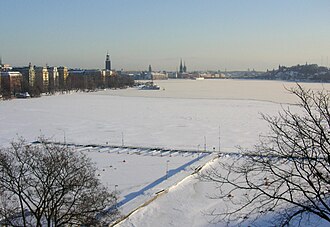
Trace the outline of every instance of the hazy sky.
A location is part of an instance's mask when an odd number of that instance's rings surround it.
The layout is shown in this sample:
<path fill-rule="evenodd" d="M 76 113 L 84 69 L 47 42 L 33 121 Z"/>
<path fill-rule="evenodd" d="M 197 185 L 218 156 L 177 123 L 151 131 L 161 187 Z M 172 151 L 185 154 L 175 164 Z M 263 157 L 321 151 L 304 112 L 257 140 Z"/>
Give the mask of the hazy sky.
<path fill-rule="evenodd" d="M 64 65 L 70 67 L 93 68 L 104 68 L 105 54 L 109 51 L 113 68 L 128 70 L 146 70 L 150 63 L 155 70 L 177 70 L 180 58 L 185 60 L 188 70 L 244 70 L 249 69 L 263 70 L 277 68 L 279 64 L 287 66 L 306 63 L 304 62 L 329 65 L 330 49 L 330 0 L 324 0 L 47 0 L 0 0 L 0 54 L 4 62 L 15 66 L 26 65 L 30 62 L 36 65 Z"/>

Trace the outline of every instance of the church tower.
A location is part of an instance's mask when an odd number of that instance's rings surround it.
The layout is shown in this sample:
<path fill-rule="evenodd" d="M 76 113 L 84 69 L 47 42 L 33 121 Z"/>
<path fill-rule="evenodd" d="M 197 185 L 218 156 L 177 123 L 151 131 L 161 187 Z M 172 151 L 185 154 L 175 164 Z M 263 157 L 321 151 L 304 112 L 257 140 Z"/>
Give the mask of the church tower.
<path fill-rule="evenodd" d="M 182 59 L 180 60 L 179 73 L 183 73 L 183 68 Z"/>
<path fill-rule="evenodd" d="M 185 62 L 184 63 L 183 68 L 183 72 L 186 73 L 187 72 L 187 68 Z"/>
<path fill-rule="evenodd" d="M 107 52 L 105 63 L 105 69 L 106 71 L 110 71 L 111 69 L 111 63 L 109 54 Z"/>

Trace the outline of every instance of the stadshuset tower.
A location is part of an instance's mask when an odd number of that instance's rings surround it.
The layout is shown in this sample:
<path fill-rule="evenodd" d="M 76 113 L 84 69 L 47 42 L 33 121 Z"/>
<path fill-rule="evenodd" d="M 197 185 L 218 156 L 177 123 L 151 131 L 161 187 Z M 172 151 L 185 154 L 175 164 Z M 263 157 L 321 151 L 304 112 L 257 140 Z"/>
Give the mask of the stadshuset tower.
<path fill-rule="evenodd" d="M 111 63 L 109 54 L 107 52 L 105 63 L 105 69 L 106 71 L 110 71 L 111 69 Z"/>

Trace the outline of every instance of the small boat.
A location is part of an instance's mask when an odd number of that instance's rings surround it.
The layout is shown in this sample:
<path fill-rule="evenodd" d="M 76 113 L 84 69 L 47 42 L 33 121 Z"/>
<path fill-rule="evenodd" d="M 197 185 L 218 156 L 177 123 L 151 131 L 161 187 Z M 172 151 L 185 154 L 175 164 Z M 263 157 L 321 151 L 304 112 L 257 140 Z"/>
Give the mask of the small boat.
<path fill-rule="evenodd" d="M 148 82 L 150 83 L 146 83 L 146 84 L 141 86 L 140 89 L 143 90 L 160 90 L 160 86 L 157 85 L 152 82 Z"/>
<path fill-rule="evenodd" d="M 204 77 L 196 77 L 195 80 L 204 80 Z"/>
<path fill-rule="evenodd" d="M 15 97 L 16 95 L 16 98 L 30 98 L 31 97 L 29 93 L 28 92 L 25 92 L 21 93 L 16 93 Z"/>

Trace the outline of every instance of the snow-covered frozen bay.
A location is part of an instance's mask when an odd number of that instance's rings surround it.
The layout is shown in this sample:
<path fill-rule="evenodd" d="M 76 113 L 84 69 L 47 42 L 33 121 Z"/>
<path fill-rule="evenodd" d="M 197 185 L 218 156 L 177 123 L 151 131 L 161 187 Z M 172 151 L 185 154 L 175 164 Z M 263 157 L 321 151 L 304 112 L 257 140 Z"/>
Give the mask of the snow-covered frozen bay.
<path fill-rule="evenodd" d="M 265 124 L 261 121 L 259 113 L 273 113 L 279 109 L 279 105 L 269 102 L 242 100 L 204 99 L 190 98 L 156 97 L 164 91 L 141 91 L 133 89 L 127 90 L 112 90 L 93 93 L 76 93 L 68 95 L 46 96 L 41 98 L 25 100 L 14 100 L 1 102 L 0 107 L 1 118 L 0 139 L 0 144 L 5 145 L 18 135 L 30 140 L 34 140 L 41 134 L 58 141 L 64 141 L 64 136 L 67 142 L 109 144 L 122 144 L 122 136 L 126 145 L 136 145 L 155 146 L 171 148 L 191 148 L 196 149 L 204 147 L 204 137 L 206 137 L 207 150 L 218 146 L 219 129 L 220 125 L 221 143 L 223 149 L 234 149 L 235 145 L 247 146 L 253 144 L 259 133 L 265 128 Z M 149 97 L 128 97 L 120 95 L 126 92 L 130 94 L 147 95 Z M 196 95 L 194 90 L 189 92 Z"/>

